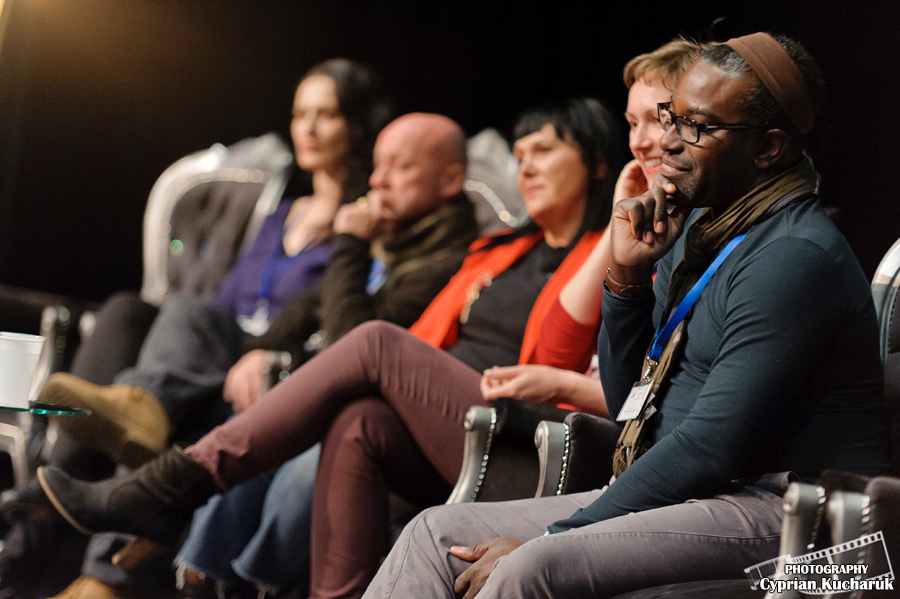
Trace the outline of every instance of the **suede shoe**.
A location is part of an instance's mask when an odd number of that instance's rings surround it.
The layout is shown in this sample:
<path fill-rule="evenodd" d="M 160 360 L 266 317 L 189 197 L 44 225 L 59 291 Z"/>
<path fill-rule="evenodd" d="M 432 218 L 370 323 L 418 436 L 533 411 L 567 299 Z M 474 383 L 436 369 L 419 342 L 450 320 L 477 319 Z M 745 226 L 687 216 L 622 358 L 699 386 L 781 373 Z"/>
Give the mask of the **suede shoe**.
<path fill-rule="evenodd" d="M 178 448 L 172 448 L 128 475 L 95 483 L 79 481 L 55 466 L 40 467 L 37 472 L 40 483 L 52 504 L 66 520 L 85 535 L 106 531 L 129 533 L 163 545 L 174 544 L 189 524 L 194 510 L 219 491 L 210 473 Z"/>
<path fill-rule="evenodd" d="M 55 373 L 49 377 L 41 395 L 42 401 L 84 409 L 91 413 L 86 417 L 56 417 L 59 427 L 82 443 L 105 453 L 114 461 L 133 468 L 154 457 L 166 449 L 171 431 L 171 424 L 168 416 L 160 403 L 153 394 L 142 389 L 128 385 L 99 386 L 67 373 Z"/>
<path fill-rule="evenodd" d="M 86 576 L 80 576 L 64 590 L 59 594 L 49 599 L 144 599 L 144 595 L 136 590 L 108 585 L 94 578 Z"/>

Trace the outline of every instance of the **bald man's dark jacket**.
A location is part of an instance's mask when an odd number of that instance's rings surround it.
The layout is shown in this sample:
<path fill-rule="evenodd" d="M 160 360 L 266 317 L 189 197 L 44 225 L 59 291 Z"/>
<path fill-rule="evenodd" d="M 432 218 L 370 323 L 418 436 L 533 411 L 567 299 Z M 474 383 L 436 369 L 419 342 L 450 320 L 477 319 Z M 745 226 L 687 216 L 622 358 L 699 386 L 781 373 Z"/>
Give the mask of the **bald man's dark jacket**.
<path fill-rule="evenodd" d="M 328 263 L 322 280 L 314 290 L 297 297 L 286 306 L 264 335 L 248 340 L 244 350 L 261 349 L 290 351 L 293 357 L 292 368 L 306 361 L 317 349 L 306 342 L 317 331 L 324 335 L 324 341 L 319 347 L 327 346 L 358 325 L 371 320 L 380 319 L 406 327 L 412 324 L 460 267 L 470 245 L 477 237 L 479 230 L 472 202 L 461 192 L 451 205 L 422 219 L 407 230 L 378 240 L 386 263 L 386 280 L 376 293 L 370 295 L 366 290 L 373 260 L 370 242 L 348 234 L 336 235 L 336 248 Z"/>

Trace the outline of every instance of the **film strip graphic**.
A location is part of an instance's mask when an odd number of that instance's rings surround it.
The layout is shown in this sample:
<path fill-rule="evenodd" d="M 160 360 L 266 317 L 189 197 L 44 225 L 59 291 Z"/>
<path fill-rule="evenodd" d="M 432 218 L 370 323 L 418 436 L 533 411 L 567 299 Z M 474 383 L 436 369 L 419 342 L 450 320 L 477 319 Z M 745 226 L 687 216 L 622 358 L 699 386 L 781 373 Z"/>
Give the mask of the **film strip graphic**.
<path fill-rule="evenodd" d="M 800 580 L 819 581 L 823 579 L 846 580 L 853 579 L 862 580 L 895 579 L 882 531 L 865 535 L 835 546 L 798 556 L 783 555 L 744 569 L 753 589 L 760 588 L 760 581 L 764 578 L 775 580 Z M 816 591 L 807 589 L 806 594 L 825 594 L 833 591 L 827 590 Z M 879 544 L 878 548 L 869 548 L 874 544 Z M 786 573 L 789 569 L 794 571 Z"/>
<path fill-rule="evenodd" d="M 781 556 L 764 561 L 744 569 L 746 575 L 750 581 L 753 590 L 759 589 L 760 580 L 764 578 L 773 579 L 778 578 L 779 567 L 781 563 L 785 563 L 792 558 L 790 555 L 786 554 Z"/>

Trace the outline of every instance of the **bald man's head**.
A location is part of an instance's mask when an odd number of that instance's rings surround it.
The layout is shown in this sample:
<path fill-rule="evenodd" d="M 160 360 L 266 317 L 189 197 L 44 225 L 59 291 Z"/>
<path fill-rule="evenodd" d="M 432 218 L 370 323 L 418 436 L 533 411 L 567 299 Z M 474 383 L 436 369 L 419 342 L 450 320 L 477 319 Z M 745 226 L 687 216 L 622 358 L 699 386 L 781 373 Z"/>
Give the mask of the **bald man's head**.
<path fill-rule="evenodd" d="M 397 118 L 385 128 L 383 132 L 393 128 L 408 132 L 411 136 L 416 138 L 423 151 L 429 151 L 435 154 L 434 158 L 448 164 L 457 163 L 466 164 L 466 139 L 462 128 L 453 120 L 443 115 L 427 113 L 410 113 Z"/>
<path fill-rule="evenodd" d="M 423 217 L 450 204 L 460 196 L 465 178 L 466 164 L 466 142 L 464 133 L 456 122 L 440 114 L 412 113 L 400 117 L 386 126 L 377 138 L 374 151 L 374 170 L 370 178 L 371 187 L 379 193 L 386 219 L 394 230 L 406 228 Z"/>

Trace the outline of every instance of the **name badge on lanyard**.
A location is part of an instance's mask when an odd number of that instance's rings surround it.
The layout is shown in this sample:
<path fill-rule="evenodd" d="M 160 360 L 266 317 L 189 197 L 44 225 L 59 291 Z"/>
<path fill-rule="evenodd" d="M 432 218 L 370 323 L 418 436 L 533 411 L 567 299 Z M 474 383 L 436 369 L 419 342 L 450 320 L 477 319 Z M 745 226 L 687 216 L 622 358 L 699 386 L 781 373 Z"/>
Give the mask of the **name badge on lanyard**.
<path fill-rule="evenodd" d="M 283 244 L 279 243 L 267 259 L 262 270 L 256 308 L 252 315 L 238 316 L 237 321 L 242 330 L 253 336 L 260 336 L 268 330 L 270 323 L 270 301 L 273 297 L 276 280 L 293 261 L 303 253 L 302 251 L 294 256 L 288 256 L 284 253 Z"/>
<path fill-rule="evenodd" d="M 648 402 L 652 400 L 653 394 L 651 390 L 652 386 L 652 379 L 647 381 L 640 381 L 634 384 L 625 402 L 616 419 L 618 421 L 632 420 L 642 414 Z"/>
<path fill-rule="evenodd" d="M 259 336 L 267 332 L 270 324 L 269 317 L 268 301 L 260 299 L 256 309 L 251 316 L 238 316 L 237 321 L 242 330 L 248 334 L 254 336 Z"/>
<path fill-rule="evenodd" d="M 651 390 L 653 383 L 653 371 L 658 363 L 664 347 L 671 337 L 676 328 L 684 319 L 713 275 L 727 257 L 746 236 L 745 232 L 733 238 L 718 255 L 680 303 L 669 319 L 664 324 L 660 323 L 647 357 L 648 368 L 639 382 L 635 383 L 616 419 L 618 421 L 632 420 L 640 416 L 647 419 L 656 411 L 652 404 L 654 396 Z"/>

